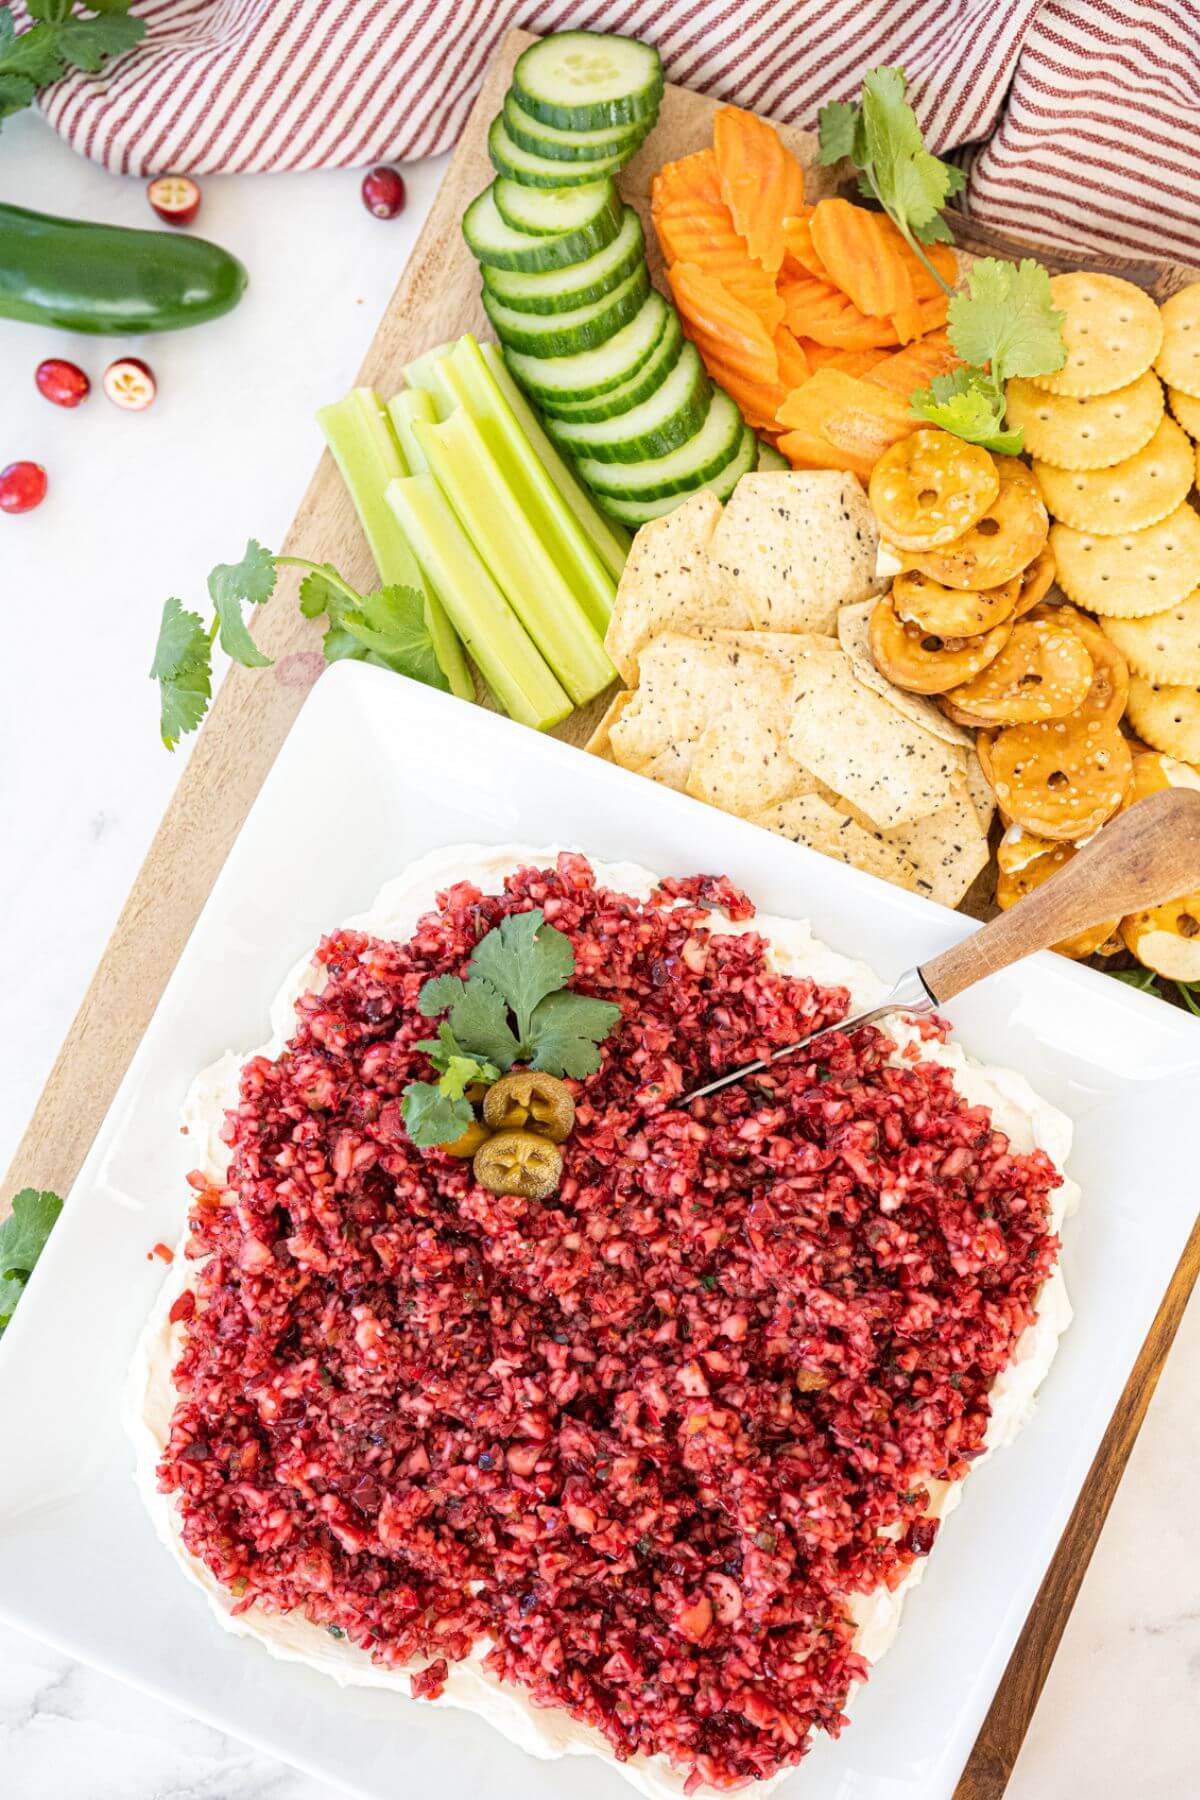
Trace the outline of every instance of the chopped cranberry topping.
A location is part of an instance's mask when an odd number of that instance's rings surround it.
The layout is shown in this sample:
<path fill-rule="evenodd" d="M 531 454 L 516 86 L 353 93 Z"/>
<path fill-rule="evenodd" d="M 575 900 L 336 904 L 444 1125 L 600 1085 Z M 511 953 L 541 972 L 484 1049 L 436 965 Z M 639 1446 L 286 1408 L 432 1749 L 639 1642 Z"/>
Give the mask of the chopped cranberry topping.
<path fill-rule="evenodd" d="M 1057 1253 L 1047 1198 L 1060 1180 L 1045 1154 L 1018 1155 L 936 1063 L 889 1059 L 890 1041 L 872 1028 L 823 1040 L 819 1052 L 680 1112 L 662 1102 L 845 1014 L 847 992 L 770 973 L 760 936 L 722 934 L 714 905 L 748 918 L 750 903 L 722 878 L 669 882 L 646 904 L 599 888 L 585 859 L 564 854 L 554 870 L 521 870 L 497 897 L 460 882 L 402 945 L 341 930 L 320 946 L 326 987 L 299 1000 L 297 1033 L 277 1060 L 251 1059 L 224 1131 L 233 1156 L 224 1188 L 195 1176 L 189 1256 L 201 1259 L 160 1485 L 178 1496 L 184 1541 L 246 1609 L 301 1612 L 391 1666 L 431 1657 L 412 1690 L 430 1696 L 482 1637 L 492 1673 L 601 1731 L 617 1756 L 662 1754 L 696 1787 L 735 1788 L 800 1761 L 815 1731 L 840 1732 L 849 1687 L 867 1677 L 848 1607 L 854 1595 L 897 1582 L 933 1542 L 926 1479 L 961 1479 L 984 1443 L 992 1381 L 1009 1361 Z M 594 1077 L 572 1084 L 577 1111 L 560 1190 L 546 1201 L 494 1196 L 474 1183 L 469 1163 L 411 1145 L 399 1114 L 404 1083 L 430 1076 L 416 994 L 432 973 L 463 973 L 475 943 L 506 914 L 538 906 L 573 941 L 577 988 L 617 1001 L 625 1014 Z"/>

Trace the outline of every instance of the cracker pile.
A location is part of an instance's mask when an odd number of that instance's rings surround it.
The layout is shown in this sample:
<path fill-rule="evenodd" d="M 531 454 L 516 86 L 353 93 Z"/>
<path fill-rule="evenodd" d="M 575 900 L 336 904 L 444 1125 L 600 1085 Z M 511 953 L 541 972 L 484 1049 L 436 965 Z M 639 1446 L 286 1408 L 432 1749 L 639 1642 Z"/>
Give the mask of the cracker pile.
<path fill-rule="evenodd" d="M 1190 285 L 1159 306 L 1139 288 L 1112 276 L 1081 272 L 1052 279 L 1054 301 L 1065 313 L 1066 364 L 1053 375 L 1008 383 L 1008 422 L 1023 427 L 1038 486 L 1055 521 L 1049 537 L 1060 587 L 1078 605 L 1097 615 L 1131 670 L 1127 720 L 1142 739 L 1164 753 L 1191 763 L 1200 762 L 1200 517 L 1189 498 L 1197 477 L 1200 430 L 1200 284 Z"/>
<path fill-rule="evenodd" d="M 725 506 L 704 492 L 639 531 L 622 578 L 605 644 L 629 688 L 616 697 L 588 747 L 626 767 L 950 907 L 957 905 L 988 861 L 987 833 L 995 808 L 969 733 L 922 697 L 900 691 L 873 666 L 865 625 L 875 601 L 878 532 L 858 480 L 835 470 L 745 475 Z"/>

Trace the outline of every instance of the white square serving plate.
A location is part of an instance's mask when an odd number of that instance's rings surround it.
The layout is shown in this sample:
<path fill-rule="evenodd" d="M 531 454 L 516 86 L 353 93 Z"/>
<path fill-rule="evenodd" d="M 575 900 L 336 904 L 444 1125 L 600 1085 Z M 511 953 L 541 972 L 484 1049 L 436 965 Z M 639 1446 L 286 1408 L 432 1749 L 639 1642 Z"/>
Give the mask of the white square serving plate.
<path fill-rule="evenodd" d="M 118 1413 L 133 1344 L 164 1273 L 150 1247 L 175 1240 L 183 1222 L 189 1152 L 177 1129 L 179 1104 L 194 1073 L 227 1046 L 248 1047 L 264 1038 L 269 1004 L 288 968 L 328 929 L 369 905 L 381 884 L 428 850 L 459 842 L 575 845 L 603 860 L 634 860 L 663 873 L 728 872 L 765 911 L 812 919 L 817 934 L 890 977 L 972 929 L 971 921 L 498 717 L 363 665 L 341 664 L 323 676 L 274 766 L 205 907 L 80 1175 L 33 1284 L 0 1348 L 0 1614 L 61 1648 L 368 1800 L 437 1793 L 441 1800 L 531 1800 L 570 1793 L 574 1800 L 615 1800 L 629 1789 L 598 1759 L 535 1763 L 476 1718 L 373 1689 L 347 1690 L 223 1632 L 166 1556 L 132 1483 L 133 1454 Z M 1067 1227 L 1063 1262 L 1076 1311 L 1030 1427 L 968 1480 L 964 1502 L 942 1531 L 924 1583 L 909 1599 L 897 1644 L 853 1703 L 853 1723 L 837 1744 L 822 1740 L 783 1791 L 828 1800 L 948 1800 L 1139 1347 L 1184 1246 L 1195 1212 L 1195 1122 L 1200 1026 L 1186 1014 L 1048 954 L 990 982 L 949 1009 L 971 1054 L 1022 1069 L 1034 1085 L 1076 1121 L 1071 1172 L 1083 1187 L 1083 1206 Z"/>

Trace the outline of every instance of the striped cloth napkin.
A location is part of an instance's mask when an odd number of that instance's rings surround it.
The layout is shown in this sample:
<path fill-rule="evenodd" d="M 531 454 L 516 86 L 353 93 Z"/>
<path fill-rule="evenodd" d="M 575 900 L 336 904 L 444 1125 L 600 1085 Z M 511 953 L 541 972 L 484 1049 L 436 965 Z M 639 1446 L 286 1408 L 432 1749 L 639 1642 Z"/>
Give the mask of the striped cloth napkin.
<path fill-rule="evenodd" d="M 572 26 L 627 32 L 659 45 L 670 78 L 781 120 L 812 127 L 825 101 L 853 98 L 866 68 L 881 62 L 903 66 L 931 149 L 967 146 L 965 208 L 981 222 L 1053 244 L 1200 262 L 1200 0 L 722 0 L 133 0 L 148 29 L 142 46 L 97 77 L 74 72 L 42 95 L 44 115 L 74 148 L 120 174 L 301 170 L 428 157 L 454 144 L 497 43 L 514 24 L 544 33 Z"/>

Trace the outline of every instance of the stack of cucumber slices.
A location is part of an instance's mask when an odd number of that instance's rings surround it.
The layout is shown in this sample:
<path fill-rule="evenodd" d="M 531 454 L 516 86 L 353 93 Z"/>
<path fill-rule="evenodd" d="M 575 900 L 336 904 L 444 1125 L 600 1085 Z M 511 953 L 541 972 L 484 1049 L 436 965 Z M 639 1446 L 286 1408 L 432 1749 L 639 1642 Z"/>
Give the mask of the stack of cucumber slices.
<path fill-rule="evenodd" d="M 707 487 L 724 500 L 749 469 L 787 465 L 744 424 L 735 403 L 709 380 L 694 345 L 686 342 L 674 307 L 650 286 L 641 220 L 620 198 L 613 177 L 634 155 L 656 119 L 664 84 L 658 51 L 629 38 L 577 31 L 547 37 L 523 52 L 488 143 L 497 178 L 468 208 L 462 224 L 467 243 L 482 267 L 484 305 L 511 372 L 539 409 L 548 432 L 609 515 L 634 526 L 671 511 L 685 495 Z"/>

